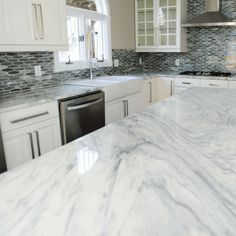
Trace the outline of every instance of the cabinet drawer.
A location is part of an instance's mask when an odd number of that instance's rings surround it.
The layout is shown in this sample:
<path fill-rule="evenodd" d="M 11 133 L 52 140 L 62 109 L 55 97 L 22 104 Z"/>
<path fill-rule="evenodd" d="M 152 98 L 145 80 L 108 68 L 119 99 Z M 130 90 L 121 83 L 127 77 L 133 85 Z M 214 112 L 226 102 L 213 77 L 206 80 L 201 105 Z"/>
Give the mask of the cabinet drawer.
<path fill-rule="evenodd" d="M 213 87 L 218 88 L 228 88 L 228 81 L 218 80 L 201 80 L 201 87 L 210 87 L 215 88 Z"/>
<path fill-rule="evenodd" d="M 29 107 L 8 112 L 0 114 L 1 129 L 3 133 L 12 130 L 28 126 L 35 123 L 49 119 L 54 117 L 58 117 L 59 115 L 57 102 L 51 102 L 53 103 L 48 103 L 31 107 Z"/>
<path fill-rule="evenodd" d="M 188 79 L 180 78 L 176 78 L 175 81 L 175 86 L 184 87 L 200 87 L 200 79 Z"/>
<path fill-rule="evenodd" d="M 236 81 L 229 81 L 229 88 L 232 89 L 236 89 Z"/>

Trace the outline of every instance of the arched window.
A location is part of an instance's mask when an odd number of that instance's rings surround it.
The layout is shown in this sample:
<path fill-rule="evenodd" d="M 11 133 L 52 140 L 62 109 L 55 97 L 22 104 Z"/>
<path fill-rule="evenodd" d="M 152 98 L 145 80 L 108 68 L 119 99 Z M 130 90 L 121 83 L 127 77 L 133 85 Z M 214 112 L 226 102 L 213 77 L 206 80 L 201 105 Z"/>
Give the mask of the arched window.
<path fill-rule="evenodd" d="M 81 69 L 88 68 L 90 62 L 96 60 L 100 61 L 97 66 L 112 66 L 111 57 L 111 40 L 110 19 L 110 15 L 109 6 L 107 0 L 67 0 L 67 26 L 69 46 L 69 51 L 54 52 L 55 71 L 60 71 Z"/>

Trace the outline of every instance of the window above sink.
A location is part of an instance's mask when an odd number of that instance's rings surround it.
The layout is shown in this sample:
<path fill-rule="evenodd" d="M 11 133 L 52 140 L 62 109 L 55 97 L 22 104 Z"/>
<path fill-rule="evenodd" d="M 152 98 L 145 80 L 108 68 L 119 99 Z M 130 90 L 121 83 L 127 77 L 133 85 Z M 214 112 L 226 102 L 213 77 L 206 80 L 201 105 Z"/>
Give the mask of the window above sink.
<path fill-rule="evenodd" d="M 54 66 L 56 72 L 70 70 L 84 69 L 89 68 L 89 63 L 93 58 L 99 61 L 103 61 L 98 65 L 101 67 L 108 66 L 112 66 L 111 45 L 111 40 L 110 17 L 109 8 L 107 0 L 86 1 L 74 0 L 67 0 L 67 26 L 69 46 L 69 51 L 60 51 L 54 53 Z"/>

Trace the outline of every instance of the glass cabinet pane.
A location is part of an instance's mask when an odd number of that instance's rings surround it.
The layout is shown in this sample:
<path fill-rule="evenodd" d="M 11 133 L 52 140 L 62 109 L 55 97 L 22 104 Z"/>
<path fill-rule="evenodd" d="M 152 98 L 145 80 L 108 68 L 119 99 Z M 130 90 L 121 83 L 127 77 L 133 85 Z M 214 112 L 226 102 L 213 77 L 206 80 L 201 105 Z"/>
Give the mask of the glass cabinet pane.
<path fill-rule="evenodd" d="M 169 8 L 168 15 L 168 20 L 176 20 L 176 8 Z"/>
<path fill-rule="evenodd" d="M 176 40 L 177 34 L 177 23 L 176 25 L 177 19 L 177 7 L 176 5 L 177 1 L 175 0 L 159 0 L 159 10 L 157 14 L 159 30 L 158 29 L 158 34 L 159 44 L 162 46 L 172 46 L 176 45 L 177 39 Z"/>
<path fill-rule="evenodd" d="M 145 0 L 138 0 L 138 9 L 144 9 L 145 5 Z"/>
<path fill-rule="evenodd" d="M 160 7 L 167 7 L 167 0 L 160 0 Z"/>
<path fill-rule="evenodd" d="M 138 35 L 145 35 L 145 23 L 138 23 Z"/>
<path fill-rule="evenodd" d="M 169 0 L 169 6 L 176 6 L 176 0 Z"/>
<path fill-rule="evenodd" d="M 146 13 L 146 21 L 153 21 L 153 10 L 147 10 Z"/>
<path fill-rule="evenodd" d="M 139 10 L 138 13 L 138 21 L 140 22 L 144 22 L 145 20 L 145 14 L 144 10 Z"/>
<path fill-rule="evenodd" d="M 154 36 L 147 36 L 147 46 L 153 46 L 154 44 Z"/>
<path fill-rule="evenodd" d="M 153 0 L 146 0 L 146 8 L 153 8 Z"/>
<path fill-rule="evenodd" d="M 138 36 L 138 46 L 145 46 L 145 36 Z"/>

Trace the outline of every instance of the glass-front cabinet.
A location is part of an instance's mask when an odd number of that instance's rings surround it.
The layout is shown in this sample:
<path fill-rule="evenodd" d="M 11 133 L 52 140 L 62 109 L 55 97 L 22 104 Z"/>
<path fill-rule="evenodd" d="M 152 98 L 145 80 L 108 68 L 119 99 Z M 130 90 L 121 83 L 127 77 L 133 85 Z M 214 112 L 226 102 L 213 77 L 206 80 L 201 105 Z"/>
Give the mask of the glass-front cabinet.
<path fill-rule="evenodd" d="M 181 52 L 186 51 L 186 30 L 181 27 L 181 22 L 185 20 L 186 14 L 186 0 L 136 0 L 136 52 Z"/>

